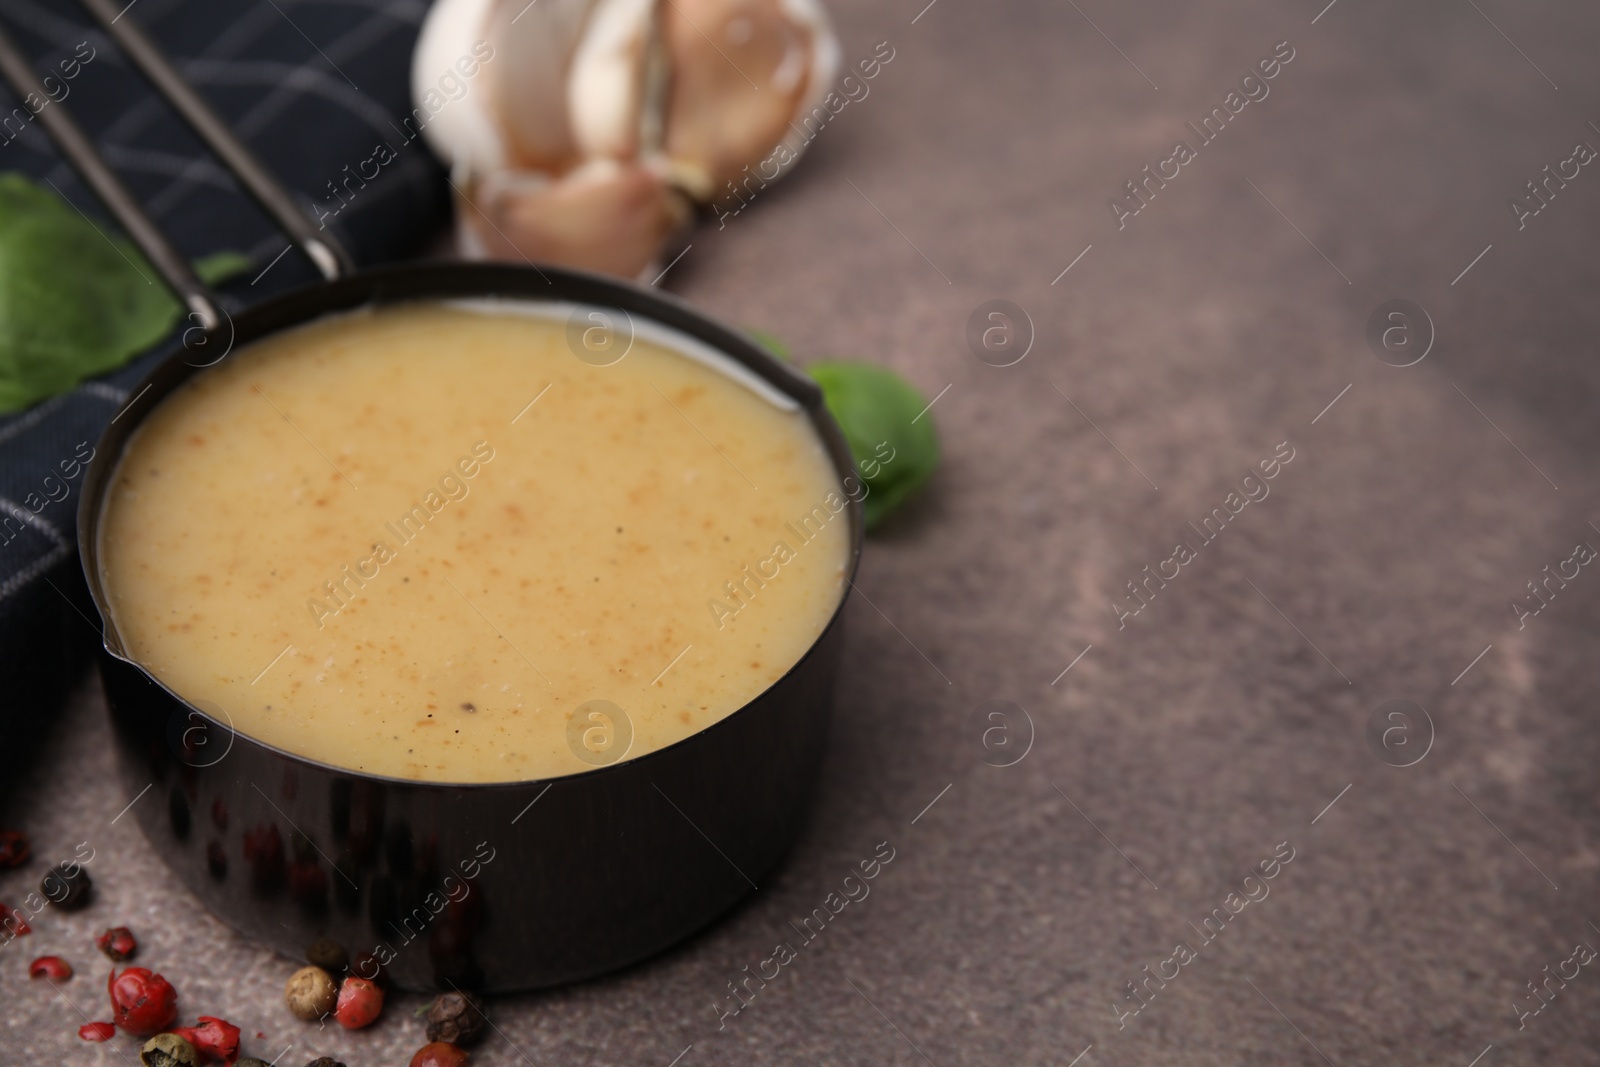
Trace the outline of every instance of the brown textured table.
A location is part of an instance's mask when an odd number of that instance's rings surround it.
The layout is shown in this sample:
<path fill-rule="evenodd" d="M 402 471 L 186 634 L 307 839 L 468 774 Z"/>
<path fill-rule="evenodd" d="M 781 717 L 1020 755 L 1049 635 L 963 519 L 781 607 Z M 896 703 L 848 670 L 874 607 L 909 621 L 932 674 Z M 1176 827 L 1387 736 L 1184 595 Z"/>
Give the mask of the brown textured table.
<path fill-rule="evenodd" d="M 947 459 L 930 493 L 869 545 L 842 675 L 836 729 L 811 825 L 781 872 L 705 936 L 625 973 L 558 992 L 499 999 L 480 1064 L 1045 1064 L 1571 1064 L 1600 1062 L 1600 973 L 1568 961 L 1579 942 L 1599 947 L 1600 808 L 1594 794 L 1600 575 L 1569 561 L 1580 541 L 1600 547 L 1595 469 L 1600 171 L 1572 160 L 1577 141 L 1600 146 L 1600 10 L 1544 0 L 1455 2 L 995 3 L 834 3 L 851 61 L 887 39 L 895 57 L 818 138 L 802 167 L 721 228 L 705 226 L 665 283 L 715 313 L 786 337 L 802 359 L 845 354 L 889 362 L 934 396 Z M 91 840 L 100 902 L 79 916 L 50 916 L 0 955 L 0 1062 L 128 1063 L 128 1044 L 81 1045 L 75 1004 L 103 1018 L 103 968 L 87 939 L 111 920 L 133 924 L 190 1011 L 209 1010 L 245 1025 L 251 1052 L 296 1066 L 324 1052 L 358 1065 L 404 1063 L 421 1035 L 407 997 L 373 1030 L 349 1036 L 294 1023 L 278 1005 L 289 963 L 237 938 L 196 908 L 120 811 L 100 697 L 87 681 L 5 814 L 50 858 Z M 719 1031 L 727 982 L 754 968 L 883 841 L 896 855 L 873 884 Z M 1363 337 L 1369 315 L 1395 297 L 1422 306 L 1437 335 L 1422 362 L 1402 369 L 1379 361 Z M 968 316 L 996 297 L 1025 308 L 1037 337 L 1020 364 L 989 366 L 968 349 Z M 1032 718 L 1032 749 L 1009 768 L 981 744 L 974 710 L 989 700 L 1014 700 Z M 1294 54 L 1208 144 L 1192 131 L 1280 41 Z M 1364 732 L 1387 699 L 1413 700 L 1431 719 L 1395 720 L 1386 766 Z M 83 968 L 57 995 L 24 977 L 27 957 L 65 951 Z M 1547 566 L 1579 571 L 1521 624 L 1510 605 Z M 1120 229 L 1110 202 L 1146 167 L 1171 176 Z M 1240 511 L 1212 542 L 1186 527 L 1195 558 L 1169 563 L 1180 528 L 1219 509 Z M 1244 474 L 1287 440 L 1295 457 L 1246 505 Z M 1549 166 L 1548 204 L 1519 220 L 1507 202 Z M 1146 567 L 1172 575 L 1135 617 L 1126 584 Z M 1549 967 L 1578 974 L 1538 1002 L 1526 986 Z M 1293 849 L 1270 882 L 1245 881 L 1253 865 Z M 1126 988 L 1152 970 L 1144 1007 Z M 38 875 L 0 878 L 0 899 Z M 1411 350 L 1429 331 L 1412 312 Z"/>

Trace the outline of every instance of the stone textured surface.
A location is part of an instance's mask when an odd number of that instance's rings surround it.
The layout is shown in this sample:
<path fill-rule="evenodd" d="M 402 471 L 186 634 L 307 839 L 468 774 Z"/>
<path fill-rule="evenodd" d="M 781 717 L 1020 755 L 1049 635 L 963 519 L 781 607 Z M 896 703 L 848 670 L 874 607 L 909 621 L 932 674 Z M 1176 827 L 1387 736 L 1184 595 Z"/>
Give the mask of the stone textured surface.
<path fill-rule="evenodd" d="M 1600 146 L 1600 10 L 1556 3 L 1219 0 L 1205 5 L 1005 2 L 835 2 L 850 60 L 888 39 L 896 57 L 826 129 L 796 173 L 737 216 L 705 226 L 664 283 L 719 316 L 776 332 L 804 359 L 839 354 L 886 361 L 934 396 L 947 459 L 930 493 L 872 542 L 853 603 L 834 740 L 812 822 L 783 871 L 706 935 L 626 973 L 556 992 L 499 999 L 478 1063 L 589 1064 L 1051 1064 L 1185 1064 L 1572 1064 L 1600 1062 L 1600 977 L 1588 966 L 1520 1030 L 1515 1003 L 1581 941 L 1597 946 L 1596 657 L 1600 580 L 1588 567 L 1521 631 L 1508 603 L 1581 540 L 1600 547 L 1596 498 L 1599 173 L 1587 166 L 1521 231 L 1505 201 L 1584 139 Z M 126 1064 L 130 1045 L 84 1046 L 73 1035 L 83 1017 L 105 1017 L 95 931 L 123 921 L 180 989 L 185 1011 L 221 1014 L 245 1027 L 250 1052 L 294 1066 L 325 1053 L 359 1065 L 404 1063 L 422 1035 L 410 996 L 365 1034 L 321 1033 L 288 1017 L 278 997 L 293 964 L 243 942 L 196 908 L 120 811 L 97 688 L 88 680 L 4 810 L 50 859 L 91 841 L 100 901 L 0 951 L 0 1061 Z M 1283 440 L 1296 452 L 1277 480 L 1123 629 L 1107 603 Z M 1120 232 L 1106 202 L 1231 91 L 1248 66 L 1287 39 L 1296 58 Z M 882 840 L 897 850 L 867 899 L 850 907 L 721 1031 L 713 1004 Z M 1155 967 L 1283 841 L 1295 859 L 1135 1017 L 1124 984 Z M 1420 302 L 1438 330 L 1427 359 L 1404 370 L 1377 361 L 1362 338 L 1368 314 L 1394 296 Z M 1421 703 L 1436 729 L 1425 759 L 1403 770 L 1379 762 L 1362 735 L 1373 709 L 1392 696 Z M 1025 307 L 1038 337 L 1021 364 L 985 366 L 966 347 L 968 314 L 995 296 Z M 1014 767 L 986 765 L 973 710 L 989 699 L 1013 699 L 1032 716 L 1033 747 Z M 81 968 L 58 994 L 24 977 L 28 957 L 59 950 Z M 43 873 L 39 861 L 0 880 L 7 901 Z"/>

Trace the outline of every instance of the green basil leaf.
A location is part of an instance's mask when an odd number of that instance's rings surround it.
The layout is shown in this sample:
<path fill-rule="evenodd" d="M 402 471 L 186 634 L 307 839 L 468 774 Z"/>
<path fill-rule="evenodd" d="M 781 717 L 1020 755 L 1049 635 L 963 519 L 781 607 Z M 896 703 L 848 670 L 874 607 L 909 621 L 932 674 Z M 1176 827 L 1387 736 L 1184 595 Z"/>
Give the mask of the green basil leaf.
<path fill-rule="evenodd" d="M 183 309 L 144 257 L 127 241 L 109 236 L 57 196 L 17 173 L 0 174 L 0 412 L 18 410 L 75 387 L 80 381 L 119 367 L 164 338 L 179 321 Z M 247 268 L 248 260 L 236 253 L 223 253 L 196 264 L 201 276 L 213 282 Z"/>
<path fill-rule="evenodd" d="M 252 260 L 244 254 L 233 251 L 222 251 L 201 258 L 193 263 L 193 268 L 197 276 L 209 286 L 214 286 L 245 272 L 253 266 Z"/>
<path fill-rule="evenodd" d="M 827 406 L 842 429 L 868 493 L 863 503 L 867 529 L 878 527 L 886 517 L 923 487 L 938 465 L 939 443 L 924 397 L 915 387 L 888 368 L 861 362 L 828 361 L 810 364 L 806 369 L 821 386 Z"/>

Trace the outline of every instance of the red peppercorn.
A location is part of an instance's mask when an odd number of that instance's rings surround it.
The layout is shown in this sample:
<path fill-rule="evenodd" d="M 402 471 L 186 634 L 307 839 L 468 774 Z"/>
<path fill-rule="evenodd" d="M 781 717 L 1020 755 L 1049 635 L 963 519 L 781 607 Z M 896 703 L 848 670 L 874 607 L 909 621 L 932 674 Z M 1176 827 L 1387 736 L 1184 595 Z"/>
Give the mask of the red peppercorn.
<path fill-rule="evenodd" d="M 31 930 L 21 909 L 13 909 L 7 904 L 0 902 L 0 921 L 6 934 L 12 937 L 30 934 Z"/>
<path fill-rule="evenodd" d="M 239 1055 L 240 1029 L 234 1025 L 216 1017 L 200 1016 L 198 1027 L 174 1027 L 169 1031 L 188 1041 L 202 1056 L 231 1064 Z"/>
<path fill-rule="evenodd" d="M 0 831 L 0 869 L 11 869 L 22 865 L 29 858 L 30 852 L 29 839 L 23 831 Z"/>
<path fill-rule="evenodd" d="M 91 1022 L 79 1028 L 78 1036 L 85 1041 L 102 1042 L 110 1040 L 115 1034 L 115 1026 L 109 1022 Z"/>
<path fill-rule="evenodd" d="M 384 992 L 373 981 L 353 975 L 345 978 L 339 989 L 334 1015 L 337 1021 L 347 1029 L 358 1029 L 369 1025 L 376 1020 L 382 1009 Z"/>
<path fill-rule="evenodd" d="M 177 1015 L 177 994 L 171 984 L 161 975 L 141 967 L 128 967 L 119 974 L 114 967 L 108 979 L 108 987 L 116 1025 L 136 1036 L 150 1036 L 171 1026 Z"/>
<path fill-rule="evenodd" d="M 434 1042 L 424 1046 L 416 1052 L 410 1061 L 410 1067 L 465 1067 L 469 1058 L 466 1051 L 455 1045 L 443 1042 Z"/>
<path fill-rule="evenodd" d="M 73 974 L 73 968 L 65 960 L 57 956 L 43 956 L 32 961 L 29 966 L 29 975 L 31 979 L 47 978 L 53 981 L 63 981 L 71 978 Z"/>
<path fill-rule="evenodd" d="M 137 951 L 137 943 L 133 934 L 127 927 L 116 927 L 108 929 L 96 938 L 96 943 L 101 952 L 114 962 L 125 962 L 133 958 Z"/>

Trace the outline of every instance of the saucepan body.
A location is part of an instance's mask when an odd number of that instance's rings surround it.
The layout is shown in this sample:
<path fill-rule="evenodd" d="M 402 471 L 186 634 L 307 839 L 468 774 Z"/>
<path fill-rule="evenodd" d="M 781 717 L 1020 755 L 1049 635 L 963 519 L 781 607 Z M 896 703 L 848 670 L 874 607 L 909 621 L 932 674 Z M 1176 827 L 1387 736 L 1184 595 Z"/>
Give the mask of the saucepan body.
<path fill-rule="evenodd" d="M 325 316 L 375 305 L 482 298 L 569 303 L 612 309 L 621 323 L 651 322 L 680 332 L 727 355 L 800 403 L 824 443 L 843 486 L 853 483 L 852 455 L 815 385 L 737 332 L 672 298 L 632 285 L 572 271 L 495 265 L 427 264 L 366 272 L 294 292 L 241 313 L 205 345 L 192 344 L 159 364 L 100 441 L 86 479 L 78 524 L 83 568 L 106 635 L 100 669 L 115 731 L 120 772 L 130 796 L 151 787 L 132 812 L 151 844 L 207 909 L 238 930 L 298 960 L 313 943 L 329 938 L 345 948 L 354 968 L 381 968 L 404 989 L 473 988 L 486 992 L 538 988 L 590 977 L 646 958 L 710 923 L 752 890 L 779 863 L 801 827 L 824 750 L 840 653 L 843 600 L 811 647 L 777 682 L 733 713 L 679 742 L 630 760 L 548 780 L 452 784 L 369 775 L 305 758 L 236 732 L 225 713 L 186 701 L 124 653 L 102 578 L 100 541 L 108 487 L 131 436 L 163 399 L 229 351 Z M 858 494 L 848 494 L 849 579 L 859 563 L 863 526 Z M 192 513 L 202 521 L 208 501 L 195 499 Z"/>

